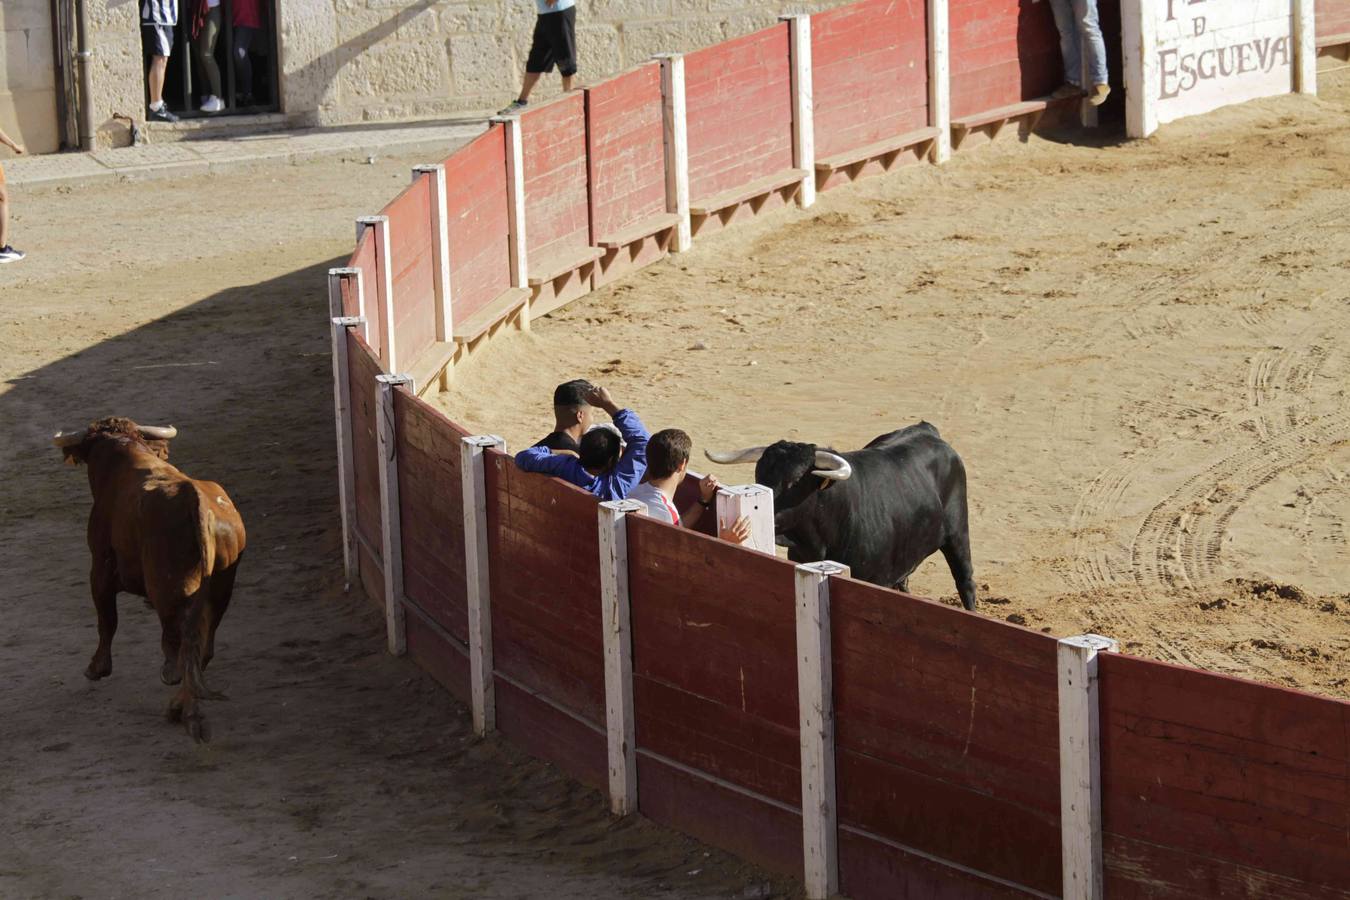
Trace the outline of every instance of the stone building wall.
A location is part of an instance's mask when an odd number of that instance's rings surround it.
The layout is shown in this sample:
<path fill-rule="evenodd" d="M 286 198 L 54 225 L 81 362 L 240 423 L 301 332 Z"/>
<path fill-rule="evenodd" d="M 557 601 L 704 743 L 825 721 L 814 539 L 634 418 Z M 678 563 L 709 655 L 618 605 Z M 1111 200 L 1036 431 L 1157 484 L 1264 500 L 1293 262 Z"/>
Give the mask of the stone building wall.
<path fill-rule="evenodd" d="M 0 128 L 33 153 L 51 152 L 59 146 L 59 128 L 57 119 L 54 47 L 48 0 L 0 0 Z"/>
<path fill-rule="evenodd" d="M 507 103 L 518 89 L 535 17 L 534 0 L 278 0 L 282 106 L 290 125 L 326 125 L 441 117 L 490 111 Z M 596 81 L 649 59 L 654 53 L 692 50 L 769 25 L 782 12 L 807 12 L 838 5 L 838 0 L 579 0 L 577 18 L 581 81 Z M 141 53 L 136 0 L 87 0 L 91 14 L 91 40 L 94 46 L 94 99 L 100 144 L 126 143 L 126 131 L 110 120 L 115 112 L 144 120 Z M 543 80 L 536 96 L 542 99 L 558 92 L 557 76 Z M 3 0 L 9 2 L 45 4 L 45 0 Z"/>

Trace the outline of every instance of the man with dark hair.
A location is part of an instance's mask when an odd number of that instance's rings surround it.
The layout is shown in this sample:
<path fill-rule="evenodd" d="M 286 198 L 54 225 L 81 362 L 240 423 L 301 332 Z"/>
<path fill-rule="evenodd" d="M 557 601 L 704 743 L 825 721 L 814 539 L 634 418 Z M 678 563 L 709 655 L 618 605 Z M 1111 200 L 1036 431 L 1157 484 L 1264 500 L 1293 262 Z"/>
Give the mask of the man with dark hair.
<path fill-rule="evenodd" d="M 648 443 L 647 452 L 648 459 L 646 480 L 631 491 L 627 498 L 642 501 L 648 508 L 648 516 L 673 525 L 694 529 L 706 509 L 712 507 L 720 483 L 714 474 L 701 477 L 699 484 L 699 497 L 682 512 L 675 507 L 674 496 L 687 474 L 692 441 L 687 433 L 679 429 L 665 429 L 652 436 Z M 749 537 L 750 527 L 748 518 L 743 517 L 730 527 L 722 529 L 719 536 L 733 543 L 742 543 Z"/>
<path fill-rule="evenodd" d="M 591 383 L 583 379 L 576 379 L 559 385 L 555 388 L 553 401 L 555 418 L 555 430 L 534 445 L 554 451 L 566 451 L 573 455 L 579 455 L 581 438 L 591 426 L 595 417 L 595 409 L 587 401 L 587 394 L 595 388 Z"/>
<path fill-rule="evenodd" d="M 585 489 L 603 500 L 623 499 L 637 484 L 646 470 L 647 462 L 646 454 L 649 434 L 635 412 L 616 406 L 606 389 L 589 386 L 583 398 L 587 407 L 598 407 L 611 415 L 617 435 L 602 424 L 585 432 L 577 446 L 577 457 L 565 452 L 555 452 L 542 443 L 516 454 L 515 461 L 520 470 L 559 477 Z"/>

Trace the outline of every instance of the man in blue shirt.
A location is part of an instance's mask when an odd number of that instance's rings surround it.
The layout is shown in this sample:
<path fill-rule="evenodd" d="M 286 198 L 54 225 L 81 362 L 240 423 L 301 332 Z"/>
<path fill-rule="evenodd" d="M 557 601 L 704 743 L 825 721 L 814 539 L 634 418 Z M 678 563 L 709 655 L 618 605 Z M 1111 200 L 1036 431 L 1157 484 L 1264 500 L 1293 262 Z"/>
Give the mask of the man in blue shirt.
<path fill-rule="evenodd" d="M 527 448 L 516 455 L 515 463 L 522 470 L 561 478 L 590 492 L 602 500 L 622 500 L 640 481 L 646 470 L 649 433 L 637 415 L 631 410 L 618 408 L 605 388 L 591 387 L 585 399 L 588 404 L 602 409 L 610 415 L 619 433 L 615 434 L 605 426 L 594 427 L 581 437 L 579 457 L 553 451 L 542 445 Z M 627 448 L 621 450 L 620 435 Z"/>
<path fill-rule="evenodd" d="M 564 92 L 571 91 L 576 73 L 575 0 L 535 0 L 538 14 L 521 91 L 517 100 L 500 111 L 499 115 L 513 115 L 520 112 L 527 104 L 530 93 L 542 75 L 551 71 L 555 65 L 559 68 Z"/>

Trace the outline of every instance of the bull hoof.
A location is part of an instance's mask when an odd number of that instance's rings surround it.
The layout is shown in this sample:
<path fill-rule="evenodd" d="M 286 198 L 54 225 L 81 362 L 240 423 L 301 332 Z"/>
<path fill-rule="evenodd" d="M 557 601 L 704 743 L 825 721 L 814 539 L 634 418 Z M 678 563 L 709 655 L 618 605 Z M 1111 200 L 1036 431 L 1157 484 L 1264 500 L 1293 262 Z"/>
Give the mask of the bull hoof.
<path fill-rule="evenodd" d="M 171 723 L 177 723 L 181 721 L 183 717 L 183 709 L 181 703 L 175 699 L 170 701 L 165 714 L 166 720 Z"/>
<path fill-rule="evenodd" d="M 176 661 L 171 661 L 166 659 L 162 667 L 160 676 L 163 684 L 170 686 L 176 685 L 180 683 L 182 679 L 181 672 L 178 667 Z"/>
<path fill-rule="evenodd" d="M 209 724 L 205 717 L 198 712 L 184 718 L 184 723 L 189 735 L 198 743 L 209 743 L 211 736 Z"/>
<path fill-rule="evenodd" d="M 110 675 L 112 670 L 111 660 L 103 662 L 92 661 L 86 669 L 84 674 L 87 679 L 94 681 L 99 680 Z"/>

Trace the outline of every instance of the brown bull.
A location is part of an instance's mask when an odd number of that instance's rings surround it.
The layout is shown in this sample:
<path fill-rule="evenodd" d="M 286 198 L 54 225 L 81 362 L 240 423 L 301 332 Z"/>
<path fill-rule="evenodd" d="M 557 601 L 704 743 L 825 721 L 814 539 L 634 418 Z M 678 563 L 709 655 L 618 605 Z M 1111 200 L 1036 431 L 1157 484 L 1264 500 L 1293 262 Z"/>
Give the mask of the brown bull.
<path fill-rule="evenodd" d="M 182 721 L 196 741 L 210 738 L 198 700 L 220 698 L 207 689 L 202 672 L 213 656 L 215 632 L 229 604 L 240 558 L 245 547 L 245 531 L 240 516 L 223 489 L 214 482 L 193 480 L 168 463 L 168 442 L 177 432 L 171 427 L 140 426 L 127 418 L 111 417 L 94 423 L 84 430 L 57 433 L 54 440 L 69 465 L 86 464 L 94 500 L 88 526 L 88 542 L 92 556 L 90 583 L 98 620 L 99 644 L 84 675 L 94 681 L 112 673 L 111 644 L 118 623 L 116 597 L 119 590 L 145 597 L 161 619 L 164 660 L 161 677 L 165 684 L 180 686 L 167 708 L 170 721 Z"/>

